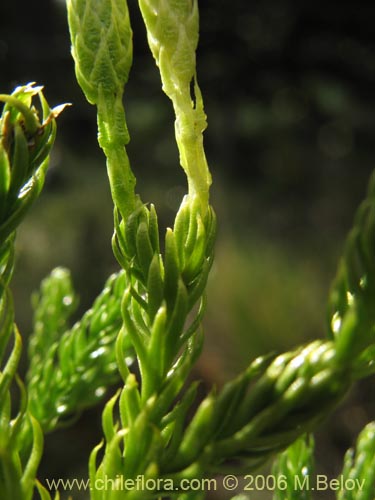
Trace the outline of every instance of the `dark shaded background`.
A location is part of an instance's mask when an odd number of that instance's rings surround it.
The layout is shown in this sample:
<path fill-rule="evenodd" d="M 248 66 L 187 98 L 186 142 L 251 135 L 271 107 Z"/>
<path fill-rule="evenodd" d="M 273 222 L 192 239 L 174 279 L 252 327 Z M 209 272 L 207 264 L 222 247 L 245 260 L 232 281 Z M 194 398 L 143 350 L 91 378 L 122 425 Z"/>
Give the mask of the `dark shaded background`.
<path fill-rule="evenodd" d="M 196 371 L 210 385 L 215 381 L 220 384 L 247 364 L 254 356 L 273 349 L 282 350 L 325 334 L 325 303 L 344 240 L 374 164 L 375 106 L 375 6 L 366 2 L 267 0 L 200 0 L 201 34 L 198 58 L 198 74 L 209 122 L 206 138 L 207 155 L 214 177 L 212 200 L 220 221 L 216 261 L 209 286 L 209 308 L 206 320 L 207 344 Z M 14 280 L 18 322 L 25 335 L 31 328 L 30 293 L 55 265 L 69 266 L 81 298 L 81 311 L 87 308 L 116 264 L 111 252 L 112 210 L 102 154 L 97 147 L 95 110 L 86 103 L 75 81 L 63 1 L 40 0 L 36 3 L 23 1 L 0 3 L 0 91 L 9 93 L 15 86 L 32 80 L 45 85 L 45 93 L 52 106 L 66 101 L 74 104 L 60 117 L 58 136 L 45 191 L 19 232 L 17 270 Z M 173 133 L 173 115 L 166 97 L 162 94 L 156 70 L 146 44 L 144 29 L 134 0 L 129 2 L 134 30 L 134 65 L 125 95 L 127 118 L 132 139 L 129 152 L 143 200 L 155 202 L 163 225 L 170 224 L 185 189 L 185 179 L 179 168 Z M 342 455 L 364 424 L 374 417 L 374 380 L 362 382 L 318 434 L 318 472 L 334 477 L 340 471 Z M 85 477 L 87 453 L 100 438 L 100 412 L 90 409 L 70 431 L 59 431 L 45 439 L 47 459 L 42 464 L 41 477 Z"/>

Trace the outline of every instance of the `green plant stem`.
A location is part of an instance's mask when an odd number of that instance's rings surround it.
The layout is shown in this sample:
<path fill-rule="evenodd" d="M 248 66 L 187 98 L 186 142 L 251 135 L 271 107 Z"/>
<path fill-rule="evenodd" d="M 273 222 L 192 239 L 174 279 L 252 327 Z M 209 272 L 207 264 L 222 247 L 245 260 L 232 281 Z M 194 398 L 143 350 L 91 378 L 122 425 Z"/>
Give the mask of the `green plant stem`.
<path fill-rule="evenodd" d="M 196 50 L 198 42 L 199 15 L 197 1 L 179 0 L 175 1 L 167 0 L 162 2 L 158 0 L 139 0 L 139 4 L 147 30 L 148 41 L 160 73 L 164 92 L 172 101 L 176 117 L 175 128 L 176 139 L 179 152 L 181 165 L 187 175 L 190 198 L 198 198 L 202 217 L 206 215 L 208 207 L 209 195 L 209 190 L 212 180 L 208 167 L 203 146 L 203 132 L 207 126 L 206 116 L 204 112 L 202 96 L 197 82 L 196 69 Z"/>
<path fill-rule="evenodd" d="M 117 98 L 117 100 L 109 99 L 103 96 L 98 103 L 98 140 L 107 160 L 107 169 L 113 201 L 118 208 L 123 218 L 127 219 L 134 210 L 136 205 L 135 188 L 136 181 L 131 169 L 129 159 L 124 146 L 129 142 L 129 138 L 124 117 L 121 98 Z"/>

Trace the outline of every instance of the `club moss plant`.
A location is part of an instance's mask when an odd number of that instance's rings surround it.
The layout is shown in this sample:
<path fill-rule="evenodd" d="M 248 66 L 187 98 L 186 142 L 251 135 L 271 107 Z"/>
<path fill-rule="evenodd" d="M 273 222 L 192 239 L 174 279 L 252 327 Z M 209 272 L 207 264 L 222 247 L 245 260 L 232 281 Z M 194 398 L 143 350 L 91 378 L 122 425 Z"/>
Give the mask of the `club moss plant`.
<path fill-rule="evenodd" d="M 251 361 L 247 369 L 219 390 L 213 388 L 202 400 L 198 396 L 198 381 L 187 382 L 203 343 L 202 322 L 205 306 L 205 288 L 214 257 L 216 218 L 208 198 L 211 180 L 202 142 L 206 119 L 196 73 L 196 52 L 199 26 L 198 7 L 196 0 L 139 0 L 149 45 L 161 77 L 162 87 L 174 108 L 176 141 L 188 188 L 171 228 L 159 230 L 156 207 L 144 203 L 135 191 L 136 181 L 126 150 L 129 137 L 122 100 L 132 61 L 132 33 L 126 0 L 67 0 L 68 18 L 77 80 L 90 104 L 97 108 L 98 142 L 105 155 L 114 208 L 113 252 L 121 269 L 110 277 L 90 309 L 72 326 L 70 320 L 77 302 L 68 270 L 57 268 L 44 280 L 34 299 L 34 329 L 28 343 L 29 366 L 24 381 L 17 374 L 23 339 L 15 324 L 10 282 L 13 270 L 16 229 L 41 191 L 56 130 L 56 119 L 64 106 L 50 109 L 40 87 L 30 84 L 19 87 L 10 95 L 0 95 L 3 108 L 0 123 L 0 499 L 20 500 L 60 498 L 58 492 L 48 491 L 45 482 L 37 480 L 44 434 L 64 425 L 81 410 L 107 398 L 102 417 L 103 438 L 88 458 L 91 500 L 136 500 L 161 499 L 196 500 L 206 498 L 206 491 L 185 485 L 222 474 L 249 475 L 273 458 L 274 499 L 310 499 L 312 492 L 304 478 L 313 478 L 313 431 L 337 406 L 355 381 L 375 372 L 375 178 L 370 183 L 367 196 L 359 208 L 330 293 L 327 322 L 327 336 L 280 355 L 271 354 Z M 346 454 L 341 480 L 355 480 L 356 490 L 338 489 L 337 500 L 373 500 L 375 492 L 375 423 L 369 423 L 359 436 L 357 447 Z M 121 388 L 111 396 L 111 386 L 121 380 Z"/>

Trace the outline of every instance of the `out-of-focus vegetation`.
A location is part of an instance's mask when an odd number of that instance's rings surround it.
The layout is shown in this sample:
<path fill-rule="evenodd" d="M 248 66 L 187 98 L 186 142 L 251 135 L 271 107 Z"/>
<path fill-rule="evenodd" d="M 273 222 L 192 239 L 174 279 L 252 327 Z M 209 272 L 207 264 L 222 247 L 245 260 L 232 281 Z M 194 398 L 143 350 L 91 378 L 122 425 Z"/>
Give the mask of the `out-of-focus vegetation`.
<path fill-rule="evenodd" d="M 201 34 L 198 62 L 199 77 L 209 122 L 206 138 L 207 154 L 214 178 L 213 201 L 220 223 L 216 260 L 209 286 L 209 303 L 206 321 L 207 341 L 198 369 L 208 383 L 224 381 L 256 355 L 275 349 L 280 350 L 325 334 L 325 306 L 327 293 L 354 211 L 365 192 L 368 177 L 375 164 L 374 144 L 375 132 L 375 37 L 373 27 L 375 6 L 356 2 L 299 2 L 290 0 L 230 1 L 201 0 Z M 112 210 L 103 157 L 96 144 L 96 126 L 94 112 L 85 102 L 75 81 L 63 1 L 40 0 L 37 5 L 28 1 L 0 3 L 0 87 L 7 93 L 16 85 L 34 80 L 46 86 L 46 93 L 52 105 L 68 101 L 74 104 L 60 119 L 57 142 L 44 194 L 19 232 L 17 273 L 13 282 L 20 329 L 28 332 L 31 314 L 29 295 L 54 265 L 70 266 L 85 309 L 116 265 L 111 252 Z M 160 89 L 157 74 L 143 36 L 139 13 L 130 1 L 135 34 L 135 59 L 125 99 L 131 139 L 129 153 L 143 199 L 155 202 L 163 223 L 168 225 L 184 191 L 185 179 L 179 168 L 173 137 L 172 112 Z M 374 417 L 374 380 L 367 381 L 358 390 L 319 435 L 322 467 L 327 475 L 339 472 L 338 458 L 367 420 Z M 71 458 L 84 425 L 89 449 L 96 441 L 97 414 L 90 411 L 72 431 L 65 453 L 44 467 L 49 477 L 80 474 Z M 59 432 L 46 441 L 47 449 L 61 440 Z"/>

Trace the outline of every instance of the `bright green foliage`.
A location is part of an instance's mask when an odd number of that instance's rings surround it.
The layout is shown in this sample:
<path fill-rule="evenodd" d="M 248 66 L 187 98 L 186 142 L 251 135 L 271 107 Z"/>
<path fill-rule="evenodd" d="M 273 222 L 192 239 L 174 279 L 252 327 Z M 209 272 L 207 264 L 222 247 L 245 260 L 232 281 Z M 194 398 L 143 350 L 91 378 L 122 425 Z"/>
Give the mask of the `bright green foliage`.
<path fill-rule="evenodd" d="M 31 337 L 29 347 L 29 357 L 30 363 L 27 377 L 30 409 L 41 425 L 44 431 L 50 431 L 63 423 L 66 417 L 73 416 L 79 411 L 98 402 L 105 394 L 108 388 L 119 379 L 115 357 L 114 344 L 122 324 L 121 313 L 121 301 L 126 283 L 126 278 L 123 272 L 110 276 L 102 292 L 97 298 L 92 306 L 70 330 L 67 323 L 77 304 L 77 299 L 73 290 L 69 271 L 58 267 L 42 283 L 40 293 L 34 297 L 35 316 L 34 321 L 34 331 Z M 130 362 L 132 353 L 128 337 L 124 339 L 123 348 Z"/>
<path fill-rule="evenodd" d="M 311 500 L 311 489 L 313 477 L 314 462 L 313 455 L 314 442 L 312 436 L 308 435 L 300 438 L 296 441 L 284 452 L 279 455 L 273 466 L 272 472 L 277 479 L 276 483 L 277 489 L 275 490 L 273 500 L 283 500 L 286 498 L 292 500 Z"/>
<path fill-rule="evenodd" d="M 54 141 L 56 131 L 55 118 L 62 110 L 63 106 L 50 110 L 43 96 L 41 87 L 30 85 L 16 88 L 12 95 L 6 95 L 0 94 L 0 101 L 5 103 L 0 120 L 1 143 L 0 152 L 0 242 L 5 243 L 21 221 L 33 201 L 37 198 L 43 185 L 45 173 L 48 163 L 48 156 Z M 43 120 L 41 123 L 35 108 L 31 107 L 34 95 L 39 97 L 43 113 Z M 2 247 L 0 255 L 1 275 L 5 274 L 5 247 Z M 5 276 L 9 278 L 9 271 Z M 10 247 L 6 246 L 8 253 Z"/>
<path fill-rule="evenodd" d="M 355 484 L 356 488 L 341 490 L 337 496 L 337 500 L 373 500 L 375 496 L 375 423 L 371 422 L 363 429 L 358 438 L 355 452 L 351 449 L 347 451 L 344 461 L 344 467 L 342 473 L 345 483 L 343 484 Z"/>
<path fill-rule="evenodd" d="M 346 243 L 344 253 L 331 293 L 329 304 L 329 330 L 331 338 L 335 339 L 338 353 L 343 359 L 360 357 L 357 367 L 359 376 L 363 376 L 374 372 L 373 362 L 375 338 L 374 326 L 375 322 L 375 178 L 374 175 L 370 182 L 367 196 L 360 206 L 356 215 L 354 226 L 349 235 Z"/>
<path fill-rule="evenodd" d="M 98 114 L 98 140 L 107 158 L 107 166 L 113 199 L 123 217 L 127 216 L 135 209 L 135 197 L 134 193 L 135 181 L 124 146 L 128 143 L 129 139 L 122 102 L 124 86 L 127 81 L 132 59 L 132 36 L 126 0 L 108 0 L 104 1 L 92 0 L 67 0 L 69 25 L 72 42 L 72 53 L 75 63 L 77 79 L 88 101 L 97 106 Z"/>
<path fill-rule="evenodd" d="M 1 138 L 0 145 L 0 371 L 0 487 L 1 497 L 16 500 L 31 500 L 34 489 L 36 471 L 41 457 L 43 445 L 43 435 L 37 420 L 28 413 L 26 392 L 22 382 L 16 375 L 22 348 L 21 337 L 14 323 L 12 297 L 8 286 L 13 270 L 13 264 L 15 230 L 23 218 L 33 201 L 37 198 L 43 184 L 51 147 L 54 141 L 56 129 L 55 118 L 62 108 L 50 110 L 39 87 L 31 85 L 16 88 L 12 95 L 0 95 L 0 101 L 5 102 L 0 121 Z M 13 383 L 19 386 L 20 404 L 17 412 L 12 407 L 10 391 Z M 32 100 L 35 95 L 39 96 L 43 113 L 43 121 L 40 122 L 37 111 L 32 105 Z M 26 443 L 22 438 L 22 429 L 25 425 L 31 429 L 32 446 L 29 450 L 29 438 Z M 4 358 L 10 337 L 14 339 L 8 359 L 4 364 Z"/>
<path fill-rule="evenodd" d="M 282 450 L 305 432 L 315 428 L 344 395 L 348 387 L 348 378 L 345 374 L 345 367 L 337 366 L 334 359 L 335 352 L 331 343 L 316 341 L 303 348 L 277 357 L 271 361 L 266 358 L 257 359 L 237 379 L 228 383 L 218 395 L 211 394 L 202 402 L 184 436 L 179 449 L 173 460 L 172 471 L 184 469 L 194 463 L 196 471 L 214 473 L 246 473 L 255 470 L 277 452 Z"/>
<path fill-rule="evenodd" d="M 212 262 L 212 254 L 215 229 L 215 218 L 211 211 L 207 214 L 206 225 L 202 222 L 197 207 L 193 204 L 184 204 L 179 214 L 181 219 L 176 219 L 174 230 L 168 230 L 165 239 L 165 258 L 160 257 L 157 217 L 153 206 L 149 210 L 143 205 L 129 217 L 128 222 L 117 225 L 114 241 L 114 248 L 117 258 L 129 275 L 129 288 L 123 298 L 123 315 L 125 328 L 131 338 L 137 353 L 143 377 L 143 386 L 142 391 L 145 398 L 151 395 L 165 378 L 180 350 L 198 328 L 203 309 L 202 296 Z M 198 301 L 201 303 L 195 320 L 191 320 L 191 325 L 187 328 L 186 318 Z M 186 256 L 189 236 L 191 240 L 190 256 Z M 186 227 L 186 231 L 180 231 L 179 223 Z"/>
<path fill-rule="evenodd" d="M 129 18 L 126 1 L 100 1 L 90 0 L 85 2 L 81 1 L 72 1 L 68 8 L 70 32 L 73 40 L 72 53 L 76 63 L 76 73 L 77 79 L 88 100 L 91 104 L 98 104 L 101 99 L 101 94 L 108 96 L 115 94 L 122 96 L 124 86 L 127 80 L 132 61 L 132 34 L 129 22 Z"/>
<path fill-rule="evenodd" d="M 122 302 L 123 328 L 117 342 L 117 360 L 125 385 L 120 394 L 109 402 L 103 414 L 103 423 L 106 445 L 103 459 L 97 469 L 94 450 L 90 464 L 90 476 L 93 484 L 104 477 L 114 478 L 118 475 L 131 478 L 143 473 L 158 474 L 176 457 L 182 441 L 187 412 L 193 401 L 196 390 L 195 384 L 175 407 L 173 402 L 179 394 L 201 346 L 200 322 L 204 308 L 203 294 L 212 262 L 215 231 L 215 217 L 208 203 L 208 185 L 206 182 L 204 196 L 194 190 L 185 198 L 177 215 L 173 230 L 167 229 L 163 256 L 160 251 L 158 222 L 154 206 L 147 208 L 138 198 L 134 211 L 125 214 L 118 202 L 112 186 L 112 192 L 115 205 L 115 234 L 113 240 L 114 253 L 127 275 L 128 283 Z M 141 388 L 126 366 L 122 342 L 126 331 L 129 336 L 136 352 L 141 375 Z M 186 91 L 181 89 L 181 97 L 189 99 L 188 107 L 194 113 L 194 107 L 190 95 L 190 75 L 187 81 Z M 114 423 L 112 413 L 118 396 L 121 420 L 119 427 Z M 195 124 L 190 120 L 184 125 L 189 136 L 196 134 Z M 197 149 L 194 154 L 198 164 L 205 162 L 203 149 Z M 116 497 L 116 493 L 103 493 L 99 490 L 93 494 L 93 498 Z M 146 492 L 133 492 L 128 494 L 129 498 L 144 498 Z M 201 416 L 208 411 L 203 408 L 198 415 L 198 422 L 207 417 Z M 195 47 L 193 47 L 192 72 L 195 67 Z M 98 102 L 98 123 L 100 120 L 101 106 Z M 186 151 L 185 144 L 180 145 L 180 153 Z M 180 78 L 182 73 L 176 68 L 176 78 Z M 149 492 L 153 498 L 158 492 Z M 170 67 L 172 77 L 175 68 Z M 188 172 L 189 183 L 193 179 Z M 73 36 L 73 53 L 75 41 Z"/>
<path fill-rule="evenodd" d="M 198 12 L 196 1 L 168 0 L 140 0 L 139 4 L 146 26 L 150 47 L 160 72 L 164 90 L 172 101 L 176 117 L 176 138 L 182 166 L 187 174 L 189 190 L 176 216 L 174 227 L 166 232 L 163 255 L 160 250 L 158 222 L 155 207 L 146 207 L 138 197 L 133 208 L 126 213 L 119 205 L 113 183 L 112 192 L 115 208 L 115 234 L 113 240 L 114 254 L 127 275 L 128 283 L 122 302 L 123 325 L 116 347 L 118 366 L 124 382 L 124 388 L 108 402 L 103 414 L 105 445 L 103 457 L 97 464 L 98 447 L 93 451 L 90 461 L 90 477 L 94 485 L 98 479 L 122 477 L 135 478 L 141 474 L 144 478 L 163 477 L 172 479 L 176 485 L 185 478 L 198 478 L 208 474 L 254 470 L 276 453 L 287 447 L 303 434 L 315 428 L 344 396 L 363 364 L 359 358 L 343 357 L 339 340 L 318 341 L 277 357 L 257 360 L 242 374 L 217 394 L 214 390 L 201 402 L 188 425 L 187 414 L 195 399 L 197 385 L 190 386 L 182 395 L 181 391 L 201 346 L 200 324 L 204 303 L 204 290 L 212 260 L 213 243 L 215 234 L 215 217 L 208 203 L 210 178 L 204 153 L 202 135 L 206 122 L 195 72 L 195 53 L 198 36 Z M 125 364 L 122 343 L 126 332 L 134 347 L 140 371 L 140 380 Z M 139 491 L 135 489 L 122 494 L 121 498 L 144 499 L 168 495 L 162 491 Z M 96 490 L 91 496 L 96 499 L 117 498 L 119 493 Z M 190 492 L 180 496 L 181 500 L 203 498 L 203 494 Z M 120 420 L 116 422 L 114 410 L 118 403 Z M 101 103 L 97 103 L 100 135 Z M 72 33 L 73 53 L 79 49 Z M 77 75 L 80 63 L 76 56 Z M 357 352 L 368 346 L 368 341 Z"/>
<path fill-rule="evenodd" d="M 176 117 L 175 126 L 176 139 L 180 155 L 180 162 L 187 176 L 189 187 L 189 196 L 198 198 L 203 216 L 207 209 L 211 176 L 207 164 L 203 146 L 203 132 L 207 125 L 201 93 L 197 82 L 196 71 L 196 50 L 198 41 L 199 19 L 197 0 L 139 0 L 140 8 L 146 25 L 149 44 L 160 73 L 164 91 L 172 101 Z"/>
<path fill-rule="evenodd" d="M 186 383 L 203 344 L 201 321 L 205 307 L 205 289 L 213 259 L 216 219 L 208 198 L 211 179 L 204 152 L 202 134 L 207 124 L 196 76 L 196 51 L 198 40 L 198 8 L 196 0 L 139 0 L 151 50 L 159 69 L 164 90 L 172 102 L 176 118 L 175 127 L 181 165 L 187 175 L 188 193 L 183 199 L 172 226 L 162 238 L 155 206 L 146 206 L 134 192 L 135 182 L 125 148 L 129 140 L 122 99 L 132 60 L 132 36 L 126 0 L 68 0 L 68 15 L 77 79 L 89 102 L 97 106 L 99 143 L 105 154 L 114 208 L 113 252 L 123 270 L 110 277 L 90 309 L 71 328 L 69 322 L 78 302 L 68 270 L 57 268 L 44 281 L 34 299 L 34 326 L 29 345 L 29 365 L 26 390 L 16 375 L 22 340 L 14 324 L 12 298 L 8 287 L 13 268 L 15 229 L 41 189 L 55 132 L 55 118 L 61 108 L 50 110 L 37 86 L 18 87 L 11 96 L 0 95 L 5 104 L 1 118 L 0 167 L 0 497 L 15 500 L 31 500 L 36 487 L 42 500 L 50 500 L 50 495 L 35 478 L 43 447 L 43 432 L 51 431 L 103 397 L 113 383 L 122 379 L 122 387 L 108 400 L 102 414 L 103 440 L 92 452 L 89 461 L 92 500 L 139 500 L 173 498 L 180 500 L 204 500 L 204 491 L 181 491 L 182 481 L 225 473 L 248 474 L 279 453 L 273 473 L 285 479 L 286 490 L 279 482 L 274 499 L 309 500 L 310 491 L 293 489 L 297 477 L 300 485 L 313 469 L 313 441 L 305 436 L 314 430 L 346 394 L 354 381 L 374 372 L 375 346 L 374 330 L 375 268 L 375 181 L 371 182 L 367 198 L 359 209 L 330 298 L 329 323 L 330 339 L 313 341 L 290 352 L 258 358 L 218 392 L 214 387 L 202 401 L 198 399 L 198 382 Z M 340 491 L 339 500 L 371 500 L 374 495 L 374 424 L 368 425 L 360 435 L 355 456 L 351 451 L 346 455 L 343 477 L 364 481 L 366 488 L 354 493 Z M 103 488 L 102 484 L 138 478 L 169 480 L 144 489 Z M 18 412 L 11 409 L 10 387 L 16 381 L 21 392 Z M 31 99 L 38 93 L 44 117 L 41 123 Z"/>

